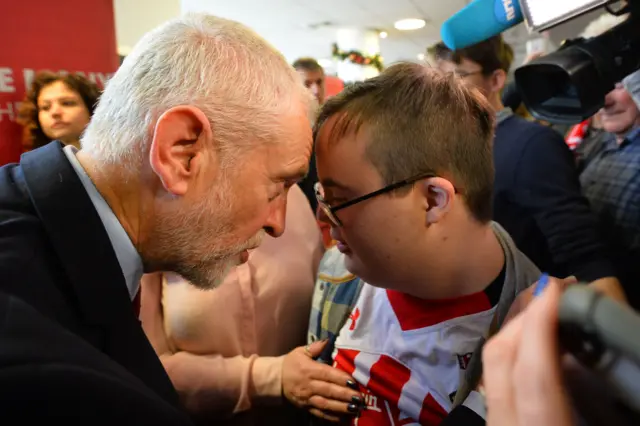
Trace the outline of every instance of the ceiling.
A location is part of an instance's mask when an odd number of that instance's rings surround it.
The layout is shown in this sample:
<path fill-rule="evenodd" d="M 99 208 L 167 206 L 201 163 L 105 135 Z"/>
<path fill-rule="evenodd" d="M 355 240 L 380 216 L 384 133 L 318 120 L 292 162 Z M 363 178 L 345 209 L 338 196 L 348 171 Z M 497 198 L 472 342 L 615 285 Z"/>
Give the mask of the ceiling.
<path fill-rule="evenodd" d="M 380 40 L 381 53 L 386 64 L 404 60 L 416 61 L 418 54 L 425 52 L 426 48 L 439 40 L 439 31 L 441 23 L 467 4 L 468 0 L 239 0 L 114 0 L 118 41 L 119 47 L 126 53 L 144 33 L 164 21 L 185 12 L 194 11 L 204 11 L 244 23 L 267 39 L 291 61 L 302 56 L 310 56 L 320 59 L 329 59 L 331 55 L 331 46 L 336 40 L 337 28 L 361 28 L 387 32 L 389 37 Z M 520 64 L 524 58 L 526 40 L 538 35 L 530 36 L 524 25 L 520 25 L 504 33 L 506 40 L 513 46 L 516 53 L 514 64 Z M 393 28 L 394 21 L 405 18 L 423 18 L 428 22 L 424 28 L 414 31 L 398 31 Z M 563 25 L 564 31 L 555 30 L 551 31 L 552 40 L 555 31 L 562 33 L 563 37 L 577 34 L 584 25 L 585 18 Z"/>
<path fill-rule="evenodd" d="M 380 40 L 381 53 L 387 64 L 400 60 L 416 60 L 418 54 L 425 52 L 426 47 L 438 41 L 440 24 L 446 19 L 466 4 L 467 0 L 321 0 L 232 0 L 182 0 L 182 11 L 205 11 L 224 17 L 236 20 L 248 25 L 268 40 L 283 53 L 288 60 L 292 61 L 301 56 L 312 56 L 318 58 L 329 58 L 331 54 L 331 45 L 335 41 L 337 28 L 352 28 L 371 29 L 388 32 L 388 38 Z M 414 31 L 399 31 L 394 29 L 393 22 L 406 18 L 421 18 L 426 20 L 427 24 L 424 28 Z"/>

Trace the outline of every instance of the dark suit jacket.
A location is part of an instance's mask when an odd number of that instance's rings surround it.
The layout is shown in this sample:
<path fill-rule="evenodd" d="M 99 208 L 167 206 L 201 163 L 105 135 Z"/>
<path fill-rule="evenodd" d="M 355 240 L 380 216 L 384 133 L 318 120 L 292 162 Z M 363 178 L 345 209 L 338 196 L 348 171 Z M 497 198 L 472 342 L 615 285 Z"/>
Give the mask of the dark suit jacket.
<path fill-rule="evenodd" d="M 0 393 L 0 424 L 15 424 L 18 419 L 20 424 L 37 425 L 49 424 L 52 419 L 68 425 L 168 425 L 188 425 L 189 421 L 181 410 L 169 404 L 128 371 L 79 337 L 39 313 L 20 299 L 0 293 Z"/>
<path fill-rule="evenodd" d="M 82 184 L 58 143 L 54 142 L 46 146 L 23 155 L 19 165 L 13 164 L 0 168 L 0 291 L 23 300 L 49 321 L 74 334 L 121 366 L 142 382 L 168 404 L 178 406 L 177 395 L 163 367 L 146 337 L 134 313 L 124 277 L 105 229 Z M 14 352 L 17 362 L 23 357 L 35 357 L 39 354 Z M 29 372 L 25 371 L 24 383 L 29 383 Z M 45 359 L 47 348 L 43 347 L 40 354 Z M 51 398 L 57 397 L 53 389 Z"/>

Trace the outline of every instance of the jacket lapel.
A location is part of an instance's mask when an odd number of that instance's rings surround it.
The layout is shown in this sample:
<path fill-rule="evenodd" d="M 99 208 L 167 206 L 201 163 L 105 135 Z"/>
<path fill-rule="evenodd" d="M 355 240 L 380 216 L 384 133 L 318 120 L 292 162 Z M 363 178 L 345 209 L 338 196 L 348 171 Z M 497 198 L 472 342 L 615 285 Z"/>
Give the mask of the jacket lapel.
<path fill-rule="evenodd" d="M 86 325 L 99 329 L 104 336 L 102 343 L 91 342 L 99 349 L 127 368 L 160 394 L 172 402 L 177 402 L 176 394 L 163 368 L 148 341 L 133 311 L 124 276 L 104 226 L 78 176 L 66 157 L 59 142 L 53 142 L 42 148 L 24 154 L 20 160 L 29 195 L 55 251 L 68 276 L 80 312 Z"/>
<path fill-rule="evenodd" d="M 114 322 L 125 322 L 131 308 L 125 280 L 114 251 L 103 225 L 91 201 L 77 175 L 67 159 L 59 142 L 54 142 L 40 149 L 23 154 L 21 164 L 31 199 L 58 256 L 66 271 L 80 302 L 80 308 L 85 320 L 92 325 L 104 325 Z"/>

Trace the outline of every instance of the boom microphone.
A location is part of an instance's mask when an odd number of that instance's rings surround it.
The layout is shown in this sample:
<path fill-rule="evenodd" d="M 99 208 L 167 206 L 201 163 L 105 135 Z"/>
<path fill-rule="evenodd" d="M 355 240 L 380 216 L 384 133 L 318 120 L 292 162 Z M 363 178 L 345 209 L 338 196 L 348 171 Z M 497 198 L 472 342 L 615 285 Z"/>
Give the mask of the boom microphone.
<path fill-rule="evenodd" d="M 486 40 L 518 24 L 524 20 L 519 0 L 474 0 L 442 24 L 441 31 L 442 40 L 448 48 L 454 50 L 464 48 Z"/>

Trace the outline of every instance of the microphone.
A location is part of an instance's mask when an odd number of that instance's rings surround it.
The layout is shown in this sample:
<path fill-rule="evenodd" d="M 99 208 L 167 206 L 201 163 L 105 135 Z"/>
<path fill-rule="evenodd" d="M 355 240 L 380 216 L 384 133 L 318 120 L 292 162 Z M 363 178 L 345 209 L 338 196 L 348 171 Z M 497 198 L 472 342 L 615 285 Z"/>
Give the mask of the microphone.
<path fill-rule="evenodd" d="M 501 33 L 523 21 L 523 14 L 518 0 L 474 0 L 442 24 L 441 31 L 442 42 L 451 50 L 461 49 L 483 41 Z"/>

